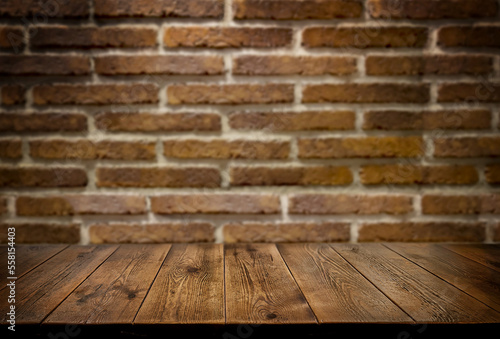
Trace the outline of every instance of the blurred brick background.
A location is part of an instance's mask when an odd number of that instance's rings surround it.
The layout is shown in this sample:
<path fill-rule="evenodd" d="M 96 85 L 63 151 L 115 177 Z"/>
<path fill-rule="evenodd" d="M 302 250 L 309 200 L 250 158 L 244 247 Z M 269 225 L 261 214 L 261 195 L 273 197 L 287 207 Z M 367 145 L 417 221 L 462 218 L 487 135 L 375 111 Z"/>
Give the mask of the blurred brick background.
<path fill-rule="evenodd" d="M 17 243 L 213 242 L 308 241 L 433 241 L 500 242 L 500 0 L 47 0 L 5 0 L 0 2 L 0 240 L 5 241 L 8 227 L 16 226 Z"/>

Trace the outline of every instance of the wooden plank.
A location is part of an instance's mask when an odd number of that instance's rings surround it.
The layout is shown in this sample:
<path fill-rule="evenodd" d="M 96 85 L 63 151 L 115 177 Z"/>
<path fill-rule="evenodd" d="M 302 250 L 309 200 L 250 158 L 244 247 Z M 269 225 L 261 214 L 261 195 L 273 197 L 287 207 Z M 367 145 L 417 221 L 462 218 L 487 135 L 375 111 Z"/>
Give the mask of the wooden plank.
<path fill-rule="evenodd" d="M 280 244 L 278 248 L 292 274 L 315 314 L 319 323 L 386 323 L 391 322 L 404 323 L 413 323 L 412 319 L 406 314 L 332 249 L 328 244 Z"/>
<path fill-rule="evenodd" d="M 137 315 L 134 324 L 223 324 L 225 319 L 224 306 L 224 269 L 223 244 L 178 244 L 173 245 Z"/>
<path fill-rule="evenodd" d="M 226 323 L 231 324 L 287 324 L 291 323 L 304 324 L 316 323 L 315 317 L 274 244 L 231 244 L 225 246 L 225 275 L 226 297 Z"/>
<path fill-rule="evenodd" d="M 36 267 L 60 252 L 69 245 L 15 245 L 15 277 L 18 279 Z M 8 272 L 8 266 L 6 265 L 0 265 L 0 276 L 3 278 L 1 287 L 0 285 L 0 290 L 6 288 L 7 280 L 7 276 L 12 276 Z M 2 246 L 2 252 L 0 256 L 6 260 L 1 262 L 7 263 L 7 246 Z"/>
<path fill-rule="evenodd" d="M 461 255 L 498 271 L 500 271 L 500 245 L 496 244 L 442 244 L 443 247 Z"/>
<path fill-rule="evenodd" d="M 95 271 L 58 307 L 57 307 L 43 323 L 50 324 L 131 324 L 139 309 L 171 246 L 167 244 L 161 245 L 148 245 L 122 245 Z"/>
<path fill-rule="evenodd" d="M 500 312 L 500 272 L 494 270 L 439 246 L 434 244 L 386 244 L 386 246 L 408 259 L 463 291 Z"/>
<path fill-rule="evenodd" d="M 494 310 L 401 256 L 380 244 L 340 244 L 332 245 L 334 249 L 416 321 L 434 323 L 487 323 L 500 321 L 500 313 Z"/>
<path fill-rule="evenodd" d="M 75 245 L 69 247 L 42 264 L 16 281 L 16 324 L 38 324 L 56 307 L 110 255 L 116 250 L 117 246 L 87 246 Z M 6 301 L 10 289 L 5 289 L 0 292 L 0 302 L 1 316 L 0 323 L 6 324 L 6 313 L 9 306 Z"/>

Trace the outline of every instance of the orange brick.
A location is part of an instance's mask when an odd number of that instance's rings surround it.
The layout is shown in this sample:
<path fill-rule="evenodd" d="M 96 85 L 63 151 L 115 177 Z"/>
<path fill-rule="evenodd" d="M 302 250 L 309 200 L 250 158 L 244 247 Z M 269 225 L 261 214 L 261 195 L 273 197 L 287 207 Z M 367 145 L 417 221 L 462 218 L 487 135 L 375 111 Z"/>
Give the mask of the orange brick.
<path fill-rule="evenodd" d="M 45 243 L 63 243 L 74 244 L 80 242 L 80 224 L 75 223 L 69 224 L 41 223 L 2 223 L 0 226 L 0 243 L 7 243 L 7 230 L 10 228 L 15 227 L 16 231 L 16 243 L 34 244 Z"/>
<path fill-rule="evenodd" d="M 37 132 L 80 132 L 87 131 L 87 117 L 83 114 L 61 113 L 0 113 L 0 132 L 30 133 Z"/>
<path fill-rule="evenodd" d="M 488 194 L 486 195 L 425 195 L 422 199 L 422 210 L 424 214 L 440 215 L 453 214 L 500 214 L 500 194 Z"/>
<path fill-rule="evenodd" d="M 4 167 L 0 167 L 0 187 L 83 187 L 87 185 L 87 175 L 84 169 L 79 168 L 57 167 L 48 167 L 44 168 L 40 167 Z"/>
<path fill-rule="evenodd" d="M 434 156 L 437 157 L 453 158 L 472 157 L 496 157 L 500 156 L 500 137 L 459 137 L 455 138 L 452 137 L 448 138 L 438 138 L 434 139 Z"/>

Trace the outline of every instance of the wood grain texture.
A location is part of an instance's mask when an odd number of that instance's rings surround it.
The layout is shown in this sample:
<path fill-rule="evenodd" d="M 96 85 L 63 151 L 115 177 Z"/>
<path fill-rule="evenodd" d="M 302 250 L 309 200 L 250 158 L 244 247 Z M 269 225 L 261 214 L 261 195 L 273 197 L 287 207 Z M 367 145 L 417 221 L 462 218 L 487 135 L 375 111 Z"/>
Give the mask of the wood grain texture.
<path fill-rule="evenodd" d="M 435 244 L 386 244 L 386 246 L 430 272 L 491 307 L 500 312 L 500 272 L 480 264 L 470 259 L 466 258 Z"/>
<path fill-rule="evenodd" d="M 69 247 L 42 264 L 16 281 L 16 324 L 38 324 L 52 311 L 82 282 L 107 258 L 116 250 L 117 246 L 85 246 L 75 245 Z M 8 289 L 5 289 L 0 292 L 1 325 L 6 323 L 6 312 L 8 307 L 7 300 Z"/>
<path fill-rule="evenodd" d="M 332 245 L 334 249 L 393 301 L 415 320 L 419 322 L 440 323 L 488 323 L 500 321 L 500 313 L 494 310 L 401 256 L 380 244 L 351 244 L 347 245 L 338 244 Z"/>
<path fill-rule="evenodd" d="M 495 270 L 500 271 L 500 244 L 442 244 L 443 247 L 461 255 L 468 258 L 478 262 Z"/>
<path fill-rule="evenodd" d="M 128 324 L 132 323 L 140 307 L 170 248 L 170 244 L 160 245 L 122 245 L 65 300 L 43 323 L 50 324 L 104 324 L 108 323 L 121 324 Z"/>
<path fill-rule="evenodd" d="M 65 249 L 69 245 L 15 245 L 15 275 L 18 279 L 53 256 Z M 8 274 L 7 259 L 7 246 L 1 246 L 0 258 L 5 258 L 4 265 L 0 265 L 0 275 L 2 278 L 2 285 L 0 286 L 0 290 L 6 288 L 7 276 L 12 276 Z"/>
<path fill-rule="evenodd" d="M 225 246 L 225 275 L 226 297 L 226 324 L 274 324 L 278 323 L 285 324 L 293 323 L 300 324 L 311 324 L 316 323 L 315 317 L 274 244 L 231 244 Z"/>
<path fill-rule="evenodd" d="M 225 320 L 224 305 L 224 269 L 223 244 L 176 244 L 173 245 L 140 309 L 134 322 L 136 324 L 223 324 Z"/>
<path fill-rule="evenodd" d="M 319 323 L 410 323 L 414 321 L 392 302 L 331 248 L 328 244 L 286 244 L 277 246 L 280 252 L 312 309 L 316 315 Z"/>

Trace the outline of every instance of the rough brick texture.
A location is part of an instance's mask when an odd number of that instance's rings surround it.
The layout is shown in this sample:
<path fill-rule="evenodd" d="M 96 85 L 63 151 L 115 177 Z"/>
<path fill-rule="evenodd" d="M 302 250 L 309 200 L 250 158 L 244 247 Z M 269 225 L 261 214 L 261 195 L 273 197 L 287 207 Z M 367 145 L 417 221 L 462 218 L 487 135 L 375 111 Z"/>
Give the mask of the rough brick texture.
<path fill-rule="evenodd" d="M 0 0 L 0 218 L 3 225 L 18 224 L 19 243 L 96 243 L 243 242 L 342 242 L 377 241 L 500 242 L 499 206 L 500 168 L 500 43 L 500 0 L 34 0 Z"/>

